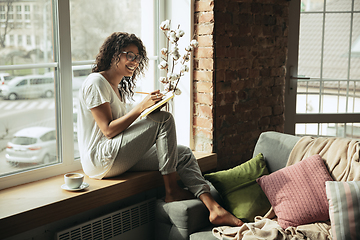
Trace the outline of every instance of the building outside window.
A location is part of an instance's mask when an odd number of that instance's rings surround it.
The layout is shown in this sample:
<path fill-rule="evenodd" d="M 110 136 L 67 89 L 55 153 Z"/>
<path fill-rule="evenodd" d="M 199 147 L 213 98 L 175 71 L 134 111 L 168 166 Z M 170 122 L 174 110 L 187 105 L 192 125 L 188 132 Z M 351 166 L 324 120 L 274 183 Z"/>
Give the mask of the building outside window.
<path fill-rule="evenodd" d="M 27 35 L 26 37 L 27 45 L 31 45 L 32 44 L 31 41 L 31 36 Z"/>
<path fill-rule="evenodd" d="M 18 35 L 17 38 L 18 42 L 18 46 L 22 46 L 23 44 L 23 40 L 22 35 Z"/>

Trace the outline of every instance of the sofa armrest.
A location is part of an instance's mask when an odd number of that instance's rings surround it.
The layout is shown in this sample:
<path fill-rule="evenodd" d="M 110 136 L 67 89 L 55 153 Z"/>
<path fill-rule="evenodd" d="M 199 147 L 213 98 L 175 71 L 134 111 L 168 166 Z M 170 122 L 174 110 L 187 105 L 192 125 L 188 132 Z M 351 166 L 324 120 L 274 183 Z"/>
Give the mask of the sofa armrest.
<path fill-rule="evenodd" d="M 207 227 L 212 226 L 209 220 L 209 212 L 205 205 L 198 199 L 195 199 L 165 203 L 163 200 L 159 199 L 156 204 L 156 239 L 162 240 L 163 239 L 181 240 L 185 240 L 189 239 L 189 235 L 203 228 Z M 221 204 L 220 194 L 211 186 L 211 193 L 216 201 L 217 201 Z"/>

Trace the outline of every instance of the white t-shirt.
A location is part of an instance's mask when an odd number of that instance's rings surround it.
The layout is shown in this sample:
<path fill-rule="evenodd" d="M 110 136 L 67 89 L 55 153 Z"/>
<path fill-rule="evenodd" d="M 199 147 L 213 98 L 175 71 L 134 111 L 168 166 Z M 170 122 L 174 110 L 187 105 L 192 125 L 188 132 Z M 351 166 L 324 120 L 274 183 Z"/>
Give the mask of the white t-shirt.
<path fill-rule="evenodd" d="M 106 102 L 110 103 L 111 110 L 114 120 L 126 114 L 126 104 L 120 100 L 107 80 L 99 73 L 92 73 L 84 81 L 79 91 L 78 128 L 78 140 L 81 162 L 85 174 L 91 178 L 102 179 L 110 169 L 120 148 L 122 137 L 122 133 L 111 139 L 106 138 L 100 129 L 91 113 L 91 109 L 100 105 Z"/>

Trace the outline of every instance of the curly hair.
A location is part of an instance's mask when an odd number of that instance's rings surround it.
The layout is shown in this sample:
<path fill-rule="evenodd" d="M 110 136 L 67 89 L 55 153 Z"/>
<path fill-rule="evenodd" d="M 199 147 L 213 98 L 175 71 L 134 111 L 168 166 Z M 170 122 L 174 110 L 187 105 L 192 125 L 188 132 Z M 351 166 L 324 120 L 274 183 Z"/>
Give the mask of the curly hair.
<path fill-rule="evenodd" d="M 138 66 L 131 77 L 124 77 L 119 85 L 119 90 L 121 97 L 125 100 L 123 96 L 131 100 L 134 94 L 133 90 L 135 87 L 136 79 L 139 75 L 143 75 L 146 68 L 149 60 L 147 56 L 146 49 L 141 40 L 135 34 L 131 34 L 123 32 L 115 32 L 108 36 L 100 48 L 99 53 L 97 54 L 94 67 L 92 68 L 92 72 L 99 72 L 108 70 L 111 66 L 112 62 L 118 63 L 120 60 L 120 55 L 123 50 L 130 45 L 135 45 L 138 49 L 141 60 L 138 65 Z"/>

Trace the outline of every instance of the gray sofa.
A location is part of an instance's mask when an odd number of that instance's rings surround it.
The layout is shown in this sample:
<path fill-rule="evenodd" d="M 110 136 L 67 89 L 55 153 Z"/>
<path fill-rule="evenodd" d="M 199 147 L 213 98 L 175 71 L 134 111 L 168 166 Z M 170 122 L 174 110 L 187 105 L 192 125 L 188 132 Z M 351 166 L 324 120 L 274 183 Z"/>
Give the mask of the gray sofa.
<path fill-rule="evenodd" d="M 162 200 L 157 200 L 156 209 L 156 218 L 155 239 L 160 240 L 216 240 L 211 231 L 214 226 L 209 222 L 208 218 L 209 212 L 201 201 L 197 199 L 181 201 L 176 202 L 166 203 Z M 254 158 L 259 153 L 263 153 L 269 172 L 271 173 L 285 167 L 290 153 L 294 146 L 300 138 L 296 136 L 275 132 L 265 132 L 260 135 L 255 147 L 253 154 Z M 222 204 L 220 196 L 213 186 L 209 183 L 211 186 L 211 193 L 218 202 Z"/>

